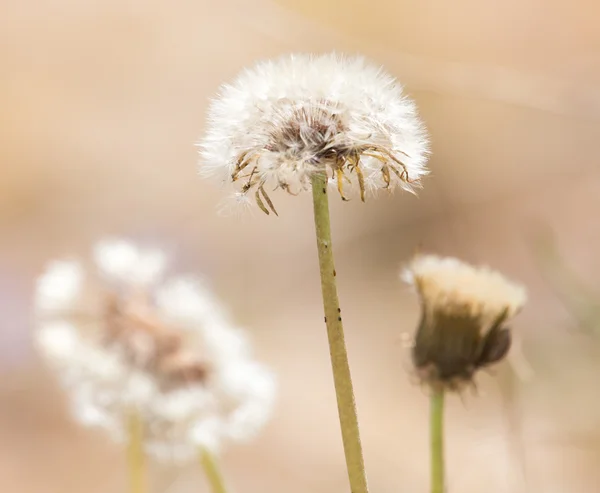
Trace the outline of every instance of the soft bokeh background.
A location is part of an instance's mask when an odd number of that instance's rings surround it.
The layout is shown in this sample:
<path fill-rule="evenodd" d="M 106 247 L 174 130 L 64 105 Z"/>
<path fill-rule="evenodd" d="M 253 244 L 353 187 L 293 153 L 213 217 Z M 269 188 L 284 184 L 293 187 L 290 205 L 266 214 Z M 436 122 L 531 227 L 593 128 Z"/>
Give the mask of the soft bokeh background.
<path fill-rule="evenodd" d="M 529 285 L 531 302 L 514 323 L 535 377 L 523 383 L 507 364 L 479 378 L 479 397 L 449 398 L 448 422 L 449 493 L 594 493 L 600 483 L 600 348 L 595 338 L 583 331 L 540 274 L 532 245 L 540 229 L 552 227 L 563 255 L 580 278 L 596 284 L 600 270 L 600 32 L 597 27 L 600 6 L 591 1 L 359 0 L 239 0 L 166 2 L 133 0 L 3 0 L 0 19 L 0 360 L 0 491 L 26 493 L 125 492 L 122 450 L 95 432 L 78 428 L 68 419 L 63 396 L 35 356 L 30 343 L 30 300 L 35 277 L 49 257 L 86 253 L 91 243 L 104 235 L 124 235 L 161 245 L 176 257 L 174 268 L 206 273 L 240 322 L 250 329 L 258 354 L 279 372 L 281 390 L 276 418 L 256 443 L 227 451 L 224 466 L 239 493 L 348 493 L 322 317 L 310 200 L 277 196 L 279 219 L 256 213 L 239 218 L 217 216 L 214 210 L 224 191 L 197 178 L 195 142 L 203 130 L 205 107 L 219 84 L 253 61 L 293 51 L 363 53 L 398 76 L 418 103 L 433 137 L 432 174 L 418 198 L 401 193 L 362 203 L 332 201 L 338 276 L 372 492 L 427 492 L 427 398 L 411 380 L 402 334 L 413 330 L 419 314 L 416 300 L 397 280 L 398 267 L 417 247 L 492 265 Z M 179 470 L 153 467 L 154 492 L 202 492 L 206 487 L 195 467 Z"/>

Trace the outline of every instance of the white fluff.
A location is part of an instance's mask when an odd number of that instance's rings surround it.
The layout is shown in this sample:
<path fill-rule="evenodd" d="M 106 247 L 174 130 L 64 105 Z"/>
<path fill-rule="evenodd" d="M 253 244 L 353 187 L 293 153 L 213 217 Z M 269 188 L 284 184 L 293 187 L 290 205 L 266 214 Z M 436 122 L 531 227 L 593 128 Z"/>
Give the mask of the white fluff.
<path fill-rule="evenodd" d="M 224 431 L 231 440 L 247 440 L 253 438 L 266 423 L 270 419 L 275 399 L 276 385 L 274 374 L 258 363 L 246 361 L 240 362 L 236 365 L 231 365 L 223 372 L 222 383 L 227 394 L 239 402 L 229 417 Z"/>
<path fill-rule="evenodd" d="M 143 250 L 124 240 L 105 240 L 96 245 L 94 249 L 94 259 L 102 275 L 110 280 L 134 284 L 148 285 L 158 281 L 166 266 L 166 258 L 161 250 L 153 249 Z"/>
<path fill-rule="evenodd" d="M 80 293 L 80 288 L 83 282 L 83 270 L 77 262 L 71 261 L 55 261 L 48 265 L 45 274 L 38 279 L 36 285 L 36 296 L 35 303 L 37 308 L 41 310 L 47 311 L 67 309 L 75 303 Z"/>
<path fill-rule="evenodd" d="M 195 457 L 200 446 L 218 450 L 225 443 L 251 437 L 266 424 L 271 414 L 275 395 L 275 382 L 271 372 L 251 359 L 249 342 L 240 330 L 232 326 L 216 298 L 202 282 L 190 277 L 173 278 L 158 282 L 164 271 L 165 257 L 159 250 L 142 250 L 124 240 L 100 242 L 94 250 L 97 271 L 88 273 L 91 283 L 83 283 L 83 268 L 76 262 L 54 262 L 38 280 L 36 294 L 36 344 L 56 372 L 69 395 L 76 420 L 87 426 L 101 427 L 117 438 L 125 439 L 127 416 L 133 409 L 142 417 L 145 427 L 146 449 L 160 458 L 182 461 Z M 206 379 L 188 381 L 175 387 L 164 387 L 161 366 L 144 366 L 141 359 L 127 358 L 127 345 L 108 341 L 107 299 L 126 298 L 131 294 L 135 302 L 140 298 L 150 304 L 132 314 L 141 317 L 151 314 L 161 324 L 180 337 L 179 361 L 200 361 L 207 369 Z M 146 336 L 141 347 L 149 354 L 156 354 L 151 341 L 158 345 L 161 340 Z"/>
<path fill-rule="evenodd" d="M 451 257 L 444 258 L 433 255 L 417 255 L 401 273 L 403 280 L 415 287 L 421 297 L 426 308 L 448 312 L 453 310 L 466 311 L 472 315 L 487 322 L 492 322 L 505 311 L 507 318 L 514 316 L 526 302 L 527 296 L 525 288 L 518 284 L 509 281 L 502 275 L 486 266 L 476 267 Z"/>
<path fill-rule="evenodd" d="M 334 150 L 334 157 L 355 152 L 360 156 L 360 169 L 364 177 L 364 187 L 369 190 L 399 186 L 410 191 L 427 172 L 425 167 L 429 152 L 426 130 L 418 116 L 415 103 L 403 94 L 401 86 L 393 77 L 359 57 L 344 57 L 331 54 L 322 56 L 294 55 L 259 63 L 243 72 L 230 84 L 224 84 L 209 109 L 207 132 L 199 145 L 201 150 L 201 174 L 216 175 L 224 181 L 231 180 L 240 162 L 249 161 L 244 173 L 236 177 L 236 202 L 247 203 L 241 197 L 264 184 L 269 191 L 279 187 L 295 193 L 309 188 L 311 175 L 315 172 L 329 169 L 329 175 L 335 172 L 336 164 L 332 164 L 331 157 L 324 159 L 324 149 Z M 388 165 L 397 166 L 390 156 L 401 160 L 407 176 L 401 180 L 391 172 L 391 183 L 387 183 L 381 169 Z M 347 180 L 352 180 L 356 188 L 358 174 L 347 163 L 342 167 Z M 298 131 L 290 136 L 290 123 Z M 381 159 L 366 155 L 376 153 Z M 368 150 L 375 147 L 383 151 Z M 251 178 L 246 178 L 254 168 Z"/>

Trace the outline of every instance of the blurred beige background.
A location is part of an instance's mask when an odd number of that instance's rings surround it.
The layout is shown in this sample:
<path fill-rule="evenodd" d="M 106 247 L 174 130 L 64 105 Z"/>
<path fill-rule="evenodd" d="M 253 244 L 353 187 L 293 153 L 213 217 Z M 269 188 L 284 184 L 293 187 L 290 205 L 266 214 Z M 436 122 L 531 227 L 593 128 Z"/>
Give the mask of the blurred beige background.
<path fill-rule="evenodd" d="M 250 329 L 259 355 L 279 372 L 281 389 L 276 417 L 257 442 L 227 451 L 224 466 L 239 493 L 348 492 L 322 316 L 310 199 L 277 196 L 279 219 L 256 213 L 239 218 L 218 216 L 214 210 L 225 191 L 197 177 L 195 142 L 203 129 L 206 104 L 221 83 L 255 60 L 295 51 L 359 52 L 380 63 L 400 79 L 418 103 L 432 135 L 432 174 L 418 198 L 401 193 L 362 203 L 332 201 L 338 276 L 372 492 L 426 493 L 428 487 L 427 398 L 413 383 L 401 333 L 413 331 L 418 317 L 417 301 L 397 279 L 398 268 L 417 247 L 492 265 L 528 285 L 531 301 L 514 325 L 536 374 L 531 382 L 518 382 L 506 364 L 479 379 L 480 396 L 449 399 L 448 421 L 449 493 L 594 493 L 600 483 L 600 390 L 597 384 L 600 348 L 595 338 L 583 333 L 538 272 L 531 246 L 535 234 L 544 224 L 554 227 L 561 250 L 577 273 L 595 286 L 600 273 L 600 31 L 596 28 L 600 7 L 594 2 L 516 0 L 490 1 L 293 0 L 147 1 L 4 0 L 0 20 L 0 239 L 0 491 L 13 493 L 125 492 L 122 450 L 97 433 L 74 426 L 65 411 L 64 397 L 36 359 L 30 344 L 29 306 L 34 278 L 50 257 L 85 253 L 92 242 L 105 235 L 124 235 L 163 246 L 176 257 L 174 268 L 206 273 L 240 322 Z M 178 470 L 154 466 L 154 492 L 207 492 L 195 467 Z"/>

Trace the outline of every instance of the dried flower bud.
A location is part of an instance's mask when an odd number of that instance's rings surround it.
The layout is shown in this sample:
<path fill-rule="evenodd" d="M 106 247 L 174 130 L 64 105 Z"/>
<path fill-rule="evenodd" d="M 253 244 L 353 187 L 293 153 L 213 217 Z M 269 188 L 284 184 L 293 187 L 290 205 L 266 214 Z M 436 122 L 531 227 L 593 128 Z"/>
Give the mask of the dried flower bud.
<path fill-rule="evenodd" d="M 364 202 L 366 190 L 391 189 L 396 186 L 412 191 L 426 171 L 428 144 L 425 128 L 418 117 L 415 104 L 405 96 L 396 80 L 378 67 L 369 65 L 361 58 L 344 58 L 333 55 L 317 56 L 293 55 L 274 61 L 263 62 L 244 72 L 230 85 L 224 85 L 209 111 L 207 136 L 201 141 L 202 171 L 206 175 L 215 174 L 239 186 L 234 198 L 237 203 L 246 203 L 244 198 L 252 191 L 259 206 L 265 213 L 276 212 L 266 189 L 280 189 L 294 195 L 310 188 L 310 178 L 315 173 L 327 173 L 345 200 L 344 183 L 355 184 Z"/>
<path fill-rule="evenodd" d="M 485 267 L 473 267 L 454 258 L 442 258 L 431 255 L 418 255 L 404 270 L 402 276 L 404 280 L 415 287 L 421 300 L 422 314 L 412 350 L 413 361 L 420 379 L 430 385 L 439 385 L 455 391 L 472 381 L 476 371 L 499 361 L 505 357 L 509 350 L 511 342 L 511 333 L 504 323 L 519 311 L 526 301 L 526 293 L 524 288 L 507 280 L 500 274 Z"/>

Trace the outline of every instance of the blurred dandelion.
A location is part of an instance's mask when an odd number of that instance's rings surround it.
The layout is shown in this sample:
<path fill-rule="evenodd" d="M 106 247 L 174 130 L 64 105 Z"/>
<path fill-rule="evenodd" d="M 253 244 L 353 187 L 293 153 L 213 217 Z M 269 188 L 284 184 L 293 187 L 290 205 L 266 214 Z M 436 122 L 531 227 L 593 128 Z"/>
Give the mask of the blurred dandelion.
<path fill-rule="evenodd" d="M 261 63 L 243 72 L 232 84 L 224 85 L 209 109 L 207 134 L 200 144 L 202 175 L 215 175 L 234 184 L 236 198 L 252 193 L 259 208 L 266 214 L 278 214 L 267 191 L 280 189 L 292 195 L 312 190 L 323 301 L 341 427 L 350 485 L 353 493 L 368 493 L 368 488 L 352 384 L 337 292 L 327 193 L 330 184 L 334 184 L 343 200 L 347 200 L 345 188 L 347 184 L 358 190 L 362 201 L 368 190 L 401 188 L 413 191 L 427 171 L 428 143 L 425 129 L 418 116 L 415 104 L 405 96 L 396 80 L 379 68 L 368 64 L 361 58 L 345 58 L 331 54 L 320 56 L 294 55 Z"/>
<path fill-rule="evenodd" d="M 217 453 L 224 443 L 251 438 L 269 420 L 274 400 L 275 386 L 273 374 L 251 358 L 249 345 L 243 333 L 231 325 L 218 301 L 199 280 L 189 277 L 179 277 L 163 280 L 167 260 L 161 251 L 154 249 L 140 249 L 123 239 L 100 242 L 94 249 L 93 265 L 87 270 L 82 263 L 74 261 L 53 261 L 38 281 L 36 295 L 36 338 L 40 351 L 57 372 L 70 397 L 75 417 L 84 425 L 101 427 L 118 439 L 128 439 L 132 474 L 132 491 L 145 492 L 142 475 L 144 451 L 162 460 L 187 461 L 201 453 L 203 457 Z"/>
<path fill-rule="evenodd" d="M 507 280 L 500 274 L 486 267 L 473 267 L 454 258 L 443 258 L 432 255 L 417 255 L 402 272 L 402 278 L 416 289 L 421 303 L 421 318 L 412 350 L 413 363 L 421 381 L 431 388 L 431 468 L 432 493 L 444 493 L 443 420 L 444 394 L 446 390 L 457 391 L 472 383 L 476 371 L 498 362 L 507 355 L 511 344 L 511 332 L 505 325 L 506 321 L 520 311 L 526 300 L 526 292 L 524 288 Z"/>

